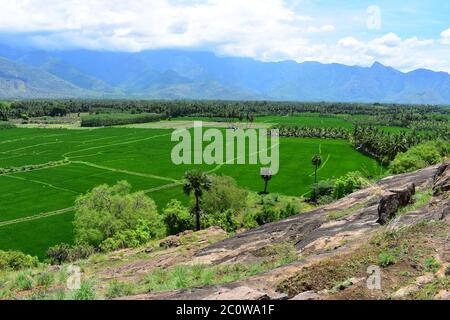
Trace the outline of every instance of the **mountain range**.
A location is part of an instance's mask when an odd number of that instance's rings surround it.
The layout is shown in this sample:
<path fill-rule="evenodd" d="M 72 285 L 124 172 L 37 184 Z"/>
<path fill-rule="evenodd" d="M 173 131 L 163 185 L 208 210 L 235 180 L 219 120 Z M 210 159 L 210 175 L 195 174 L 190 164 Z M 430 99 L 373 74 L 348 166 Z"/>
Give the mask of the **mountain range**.
<path fill-rule="evenodd" d="M 29 98 L 128 98 L 151 99 L 214 99 L 237 100 L 271 100 L 414 103 L 423 104 L 450 104 L 450 75 L 445 72 L 437 72 L 421 69 L 405 73 L 376 62 L 370 67 L 350 66 L 339 64 L 324 64 L 317 62 L 308 62 L 298 63 L 293 61 L 273 62 L 263 62 L 248 58 L 221 57 L 209 52 L 178 50 L 154 50 L 135 53 L 80 50 L 62 51 L 22 50 L 0 45 L 0 98 L 14 99 Z"/>

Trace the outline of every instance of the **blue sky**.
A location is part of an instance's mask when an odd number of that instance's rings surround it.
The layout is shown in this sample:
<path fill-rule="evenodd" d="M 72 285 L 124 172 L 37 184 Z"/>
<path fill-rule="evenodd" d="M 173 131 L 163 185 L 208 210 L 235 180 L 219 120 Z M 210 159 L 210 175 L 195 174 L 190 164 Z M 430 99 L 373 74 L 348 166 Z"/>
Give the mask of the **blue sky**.
<path fill-rule="evenodd" d="M 423 68 L 450 72 L 450 1 L 422 1 L 308 0 L 96 0 L 0 0 L 0 40 L 9 45 L 26 45 L 49 50 L 62 50 L 83 48 L 97 50 L 136 51 L 165 48 L 184 48 L 198 50 L 210 50 L 219 55 L 249 57 L 264 61 L 294 60 L 299 62 L 312 60 L 327 63 L 335 62 L 353 65 L 369 66 L 377 61 L 404 71 Z"/>

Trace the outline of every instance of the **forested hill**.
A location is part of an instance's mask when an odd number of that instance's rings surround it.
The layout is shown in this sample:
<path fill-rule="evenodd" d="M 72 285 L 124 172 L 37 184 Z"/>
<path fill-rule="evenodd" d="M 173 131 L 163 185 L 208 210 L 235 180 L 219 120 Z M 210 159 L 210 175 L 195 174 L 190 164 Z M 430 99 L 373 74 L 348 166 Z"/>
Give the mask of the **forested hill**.
<path fill-rule="evenodd" d="M 144 51 L 137 53 L 111 52 L 102 52 L 83 50 L 54 52 L 17 50 L 0 46 L 0 98 L 90 97 L 176 99 L 277 100 L 411 103 L 426 104 L 450 104 L 450 74 L 443 72 L 437 72 L 421 69 L 407 73 L 376 63 L 369 67 L 348 66 L 339 64 L 323 64 L 316 62 L 297 63 L 293 61 L 266 63 L 247 58 L 220 57 L 208 52 L 173 50 Z"/>

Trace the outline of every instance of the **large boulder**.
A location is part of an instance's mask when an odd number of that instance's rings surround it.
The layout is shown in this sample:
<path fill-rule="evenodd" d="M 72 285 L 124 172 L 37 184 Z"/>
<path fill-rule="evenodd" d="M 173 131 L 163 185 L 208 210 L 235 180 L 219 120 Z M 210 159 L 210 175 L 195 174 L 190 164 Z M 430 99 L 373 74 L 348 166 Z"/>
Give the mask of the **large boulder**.
<path fill-rule="evenodd" d="M 379 218 L 377 222 L 381 224 L 385 224 L 394 217 L 399 208 L 406 206 L 410 202 L 412 197 L 415 193 L 415 184 L 411 183 L 402 188 L 395 189 L 389 190 L 389 192 L 383 196 L 380 200 L 378 208 L 378 214 Z"/>
<path fill-rule="evenodd" d="M 438 169 L 434 180 L 433 193 L 435 196 L 448 191 L 450 190 L 450 176 L 449 163 L 448 163 L 441 165 Z"/>

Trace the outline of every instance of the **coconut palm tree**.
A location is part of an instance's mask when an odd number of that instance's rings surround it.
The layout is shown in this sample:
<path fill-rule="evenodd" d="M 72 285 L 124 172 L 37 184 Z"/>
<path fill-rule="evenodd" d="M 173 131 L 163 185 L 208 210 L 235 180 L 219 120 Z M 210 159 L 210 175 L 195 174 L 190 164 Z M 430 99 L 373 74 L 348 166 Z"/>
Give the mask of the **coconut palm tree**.
<path fill-rule="evenodd" d="M 317 183 L 317 171 L 321 164 L 322 164 L 322 160 L 320 155 L 319 154 L 315 154 L 317 155 L 314 155 L 311 161 L 312 161 L 312 163 L 315 167 L 315 183 Z"/>
<path fill-rule="evenodd" d="M 270 169 L 264 168 L 262 169 L 260 174 L 265 183 L 265 185 L 264 189 L 263 194 L 267 194 L 268 183 L 272 178 L 273 175 Z"/>
<path fill-rule="evenodd" d="M 211 189 L 212 182 L 211 181 L 207 174 L 199 170 L 192 170 L 186 172 L 184 176 L 185 181 L 183 186 L 183 190 L 186 195 L 194 194 L 195 198 L 195 207 L 193 208 L 193 212 L 196 218 L 196 229 L 198 232 L 201 228 L 200 218 L 201 212 L 200 204 L 202 195 L 204 191 L 207 191 Z"/>

